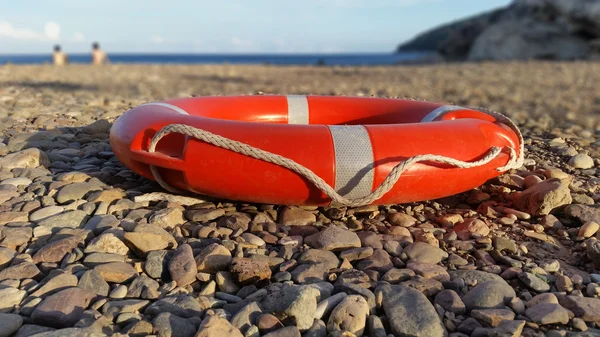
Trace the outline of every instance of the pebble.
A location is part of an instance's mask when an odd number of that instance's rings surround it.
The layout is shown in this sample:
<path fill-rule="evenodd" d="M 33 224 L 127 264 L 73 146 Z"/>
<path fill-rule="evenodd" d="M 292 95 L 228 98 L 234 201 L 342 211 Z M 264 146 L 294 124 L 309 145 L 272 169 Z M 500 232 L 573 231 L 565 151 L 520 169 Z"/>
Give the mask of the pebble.
<path fill-rule="evenodd" d="M 444 259 L 448 257 L 448 253 L 439 248 L 426 243 L 420 242 L 416 242 L 407 246 L 403 251 L 407 255 L 411 261 L 435 264 L 440 263 Z"/>
<path fill-rule="evenodd" d="M 567 324 L 569 321 L 569 315 L 568 311 L 557 303 L 541 303 L 527 309 L 524 314 L 534 322 L 542 325 L 557 324 Z"/>
<path fill-rule="evenodd" d="M 440 318 L 437 314 L 433 306 L 424 294 L 412 288 L 401 285 L 383 285 L 378 290 L 382 292 L 383 300 L 383 309 L 389 321 L 391 332 L 395 335 L 428 336 L 446 336 L 446 330 Z"/>
<path fill-rule="evenodd" d="M 109 298 L 115 299 L 119 299 L 124 298 L 127 294 L 127 287 L 124 285 L 119 285 L 113 289 L 109 294 Z"/>
<path fill-rule="evenodd" d="M 310 246 L 317 249 L 322 249 L 330 251 L 336 251 L 356 247 L 361 247 L 361 242 L 357 234 L 348 230 L 335 226 L 329 226 L 324 230 L 309 236 L 304 239 L 304 242 Z"/>
<path fill-rule="evenodd" d="M 36 307 L 31 316 L 32 320 L 37 324 L 49 326 L 57 328 L 72 327 L 81 317 L 84 311 L 96 295 L 86 290 L 76 287 L 72 287 L 58 292 L 46 298 Z"/>
<path fill-rule="evenodd" d="M 516 297 L 515 291 L 513 289 L 505 280 L 491 280 L 490 281 L 486 281 L 479 284 L 470 290 L 463 298 L 463 300 L 466 306 L 467 310 L 480 309 L 490 309 L 501 308 L 508 304 L 512 298 Z"/>
<path fill-rule="evenodd" d="M 0 298 L 2 298 L 2 301 L 0 301 L 0 313 L 9 313 L 13 311 L 15 307 L 19 305 L 26 295 L 26 291 L 11 287 L 0 287 Z"/>
<path fill-rule="evenodd" d="M 330 333 L 337 331 L 342 332 L 346 331 L 358 336 L 362 335 L 364 333 L 366 325 L 366 320 L 370 310 L 366 300 L 362 296 L 356 295 L 349 295 L 344 298 L 333 310 L 329 318 L 327 325 L 327 331 Z"/>
<path fill-rule="evenodd" d="M 582 226 L 581 226 L 578 232 L 578 236 L 580 237 L 587 238 L 594 236 L 599 229 L 600 229 L 600 225 L 598 223 L 594 222 L 587 222 Z"/>
<path fill-rule="evenodd" d="M 27 186 L 31 184 L 32 180 L 27 178 L 21 177 L 17 178 L 11 178 L 0 181 L 0 185 L 5 185 L 22 186 Z"/>
<path fill-rule="evenodd" d="M 195 258 L 196 263 L 198 272 L 204 272 L 213 273 L 219 271 L 223 271 L 228 269 L 230 264 L 231 264 L 232 258 L 231 254 L 229 250 L 223 246 L 215 243 L 213 243 L 202 250 Z"/>
<path fill-rule="evenodd" d="M 0 313 L 0 337 L 8 337 L 19 330 L 23 324 L 23 320 L 21 316 L 14 314 Z"/>
<path fill-rule="evenodd" d="M 546 292 L 550 290 L 550 285 L 538 277 L 533 274 L 525 272 L 523 272 L 518 274 L 518 278 L 529 288 L 538 292 Z"/>
<path fill-rule="evenodd" d="M 173 256 L 168 263 L 168 269 L 172 280 L 176 282 L 178 286 L 186 286 L 192 283 L 196 280 L 197 268 L 196 262 L 194 258 L 192 249 L 189 244 L 182 244 L 177 249 Z"/>
<path fill-rule="evenodd" d="M 316 216 L 312 213 L 308 211 L 302 209 L 298 207 L 286 207 L 281 213 L 280 217 L 280 221 L 282 225 L 289 226 L 303 226 L 311 224 L 316 222 Z"/>
<path fill-rule="evenodd" d="M 568 162 L 568 164 L 574 168 L 579 169 L 588 169 L 594 167 L 594 162 L 593 158 L 586 154 L 580 153 L 570 158 Z"/>

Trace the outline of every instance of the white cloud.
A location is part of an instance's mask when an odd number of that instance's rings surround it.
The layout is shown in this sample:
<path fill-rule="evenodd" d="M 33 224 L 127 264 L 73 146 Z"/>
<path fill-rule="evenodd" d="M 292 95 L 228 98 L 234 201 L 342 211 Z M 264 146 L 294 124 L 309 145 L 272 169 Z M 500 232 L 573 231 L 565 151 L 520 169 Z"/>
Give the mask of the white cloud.
<path fill-rule="evenodd" d="M 85 41 L 85 37 L 83 33 L 79 32 L 78 32 L 74 34 L 73 40 L 77 42 L 81 42 Z"/>
<path fill-rule="evenodd" d="M 0 22 L 0 37 L 6 37 L 16 39 L 21 39 L 38 40 L 43 39 L 42 35 L 31 30 L 30 29 L 18 28 L 15 27 L 11 24 L 7 22 Z"/>
<path fill-rule="evenodd" d="M 242 39 L 237 37 L 233 37 L 231 40 L 231 44 L 236 47 L 241 48 L 250 48 L 254 46 L 254 43 L 251 41 Z"/>
<path fill-rule="evenodd" d="M 150 41 L 156 44 L 160 44 L 164 43 L 164 38 L 160 36 L 152 36 L 150 39 Z"/>
<path fill-rule="evenodd" d="M 44 32 L 37 32 L 33 30 L 26 28 L 21 28 L 13 26 L 10 22 L 0 21 L 0 37 L 3 37 L 20 40 L 38 40 L 42 41 L 47 40 L 59 40 L 61 30 L 60 25 L 55 22 L 51 21 L 47 22 L 44 28 Z"/>
<path fill-rule="evenodd" d="M 61 29 L 59 25 L 55 22 L 50 21 L 46 23 L 44 31 L 47 38 L 51 40 L 58 40 L 60 37 L 60 33 Z"/>

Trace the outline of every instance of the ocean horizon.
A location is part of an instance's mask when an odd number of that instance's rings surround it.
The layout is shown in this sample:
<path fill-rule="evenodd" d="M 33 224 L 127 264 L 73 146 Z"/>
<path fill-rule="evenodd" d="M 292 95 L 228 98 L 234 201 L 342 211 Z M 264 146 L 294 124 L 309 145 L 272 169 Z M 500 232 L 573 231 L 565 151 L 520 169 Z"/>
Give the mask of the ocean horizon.
<path fill-rule="evenodd" d="M 425 52 L 402 52 L 400 53 L 345 53 L 327 54 L 199 54 L 183 53 L 179 54 L 137 53 L 112 53 L 108 55 L 111 63 L 122 64 L 261 64 L 284 65 L 318 65 L 341 66 L 360 66 L 391 65 L 417 61 L 427 58 L 430 54 Z M 0 65 L 11 64 L 37 64 L 52 63 L 52 54 L 0 54 Z M 77 64 L 90 63 L 91 54 L 69 54 L 69 63 Z"/>

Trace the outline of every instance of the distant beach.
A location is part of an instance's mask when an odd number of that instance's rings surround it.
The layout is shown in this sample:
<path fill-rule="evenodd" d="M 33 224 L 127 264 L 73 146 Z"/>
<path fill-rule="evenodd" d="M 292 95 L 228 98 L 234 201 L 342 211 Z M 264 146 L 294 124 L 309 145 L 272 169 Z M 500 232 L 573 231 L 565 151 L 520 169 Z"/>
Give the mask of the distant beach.
<path fill-rule="evenodd" d="M 424 60 L 428 60 L 431 52 L 405 52 L 403 53 L 369 53 L 335 54 L 143 54 L 123 53 L 109 54 L 111 63 L 138 64 L 258 64 L 289 65 L 337 65 L 346 66 L 369 65 L 387 65 Z M 0 55 L 0 64 L 37 64 L 52 63 L 51 54 L 27 54 L 15 55 Z M 69 63 L 90 63 L 90 54 L 69 54 Z"/>

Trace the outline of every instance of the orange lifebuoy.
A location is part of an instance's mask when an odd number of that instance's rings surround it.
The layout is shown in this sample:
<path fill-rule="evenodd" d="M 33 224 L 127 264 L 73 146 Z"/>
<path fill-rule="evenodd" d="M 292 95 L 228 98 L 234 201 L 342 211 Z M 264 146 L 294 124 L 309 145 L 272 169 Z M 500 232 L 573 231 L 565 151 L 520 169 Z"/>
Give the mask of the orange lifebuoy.
<path fill-rule="evenodd" d="M 163 127 L 174 124 L 184 125 L 286 158 L 309 171 L 343 198 L 352 199 L 364 197 L 378 188 L 398 164 L 410 158 L 426 154 L 448 157 L 463 162 L 481 161 L 492 148 L 505 149 L 475 166 L 457 167 L 431 160 L 412 163 L 382 196 L 368 202 L 374 204 L 394 204 L 435 199 L 463 192 L 476 187 L 501 173 L 498 169 L 523 156 L 521 133 L 488 113 L 475 109 L 414 100 L 329 96 L 260 96 L 224 96 L 178 99 L 146 104 L 133 108 L 118 118 L 111 130 L 110 140 L 115 156 L 129 168 L 145 177 L 179 189 L 223 199 L 257 203 L 291 205 L 329 205 L 332 198 L 305 176 L 283 166 L 225 148 L 179 133 L 170 133 L 157 142 L 155 151 L 149 151 L 152 139 Z"/>

